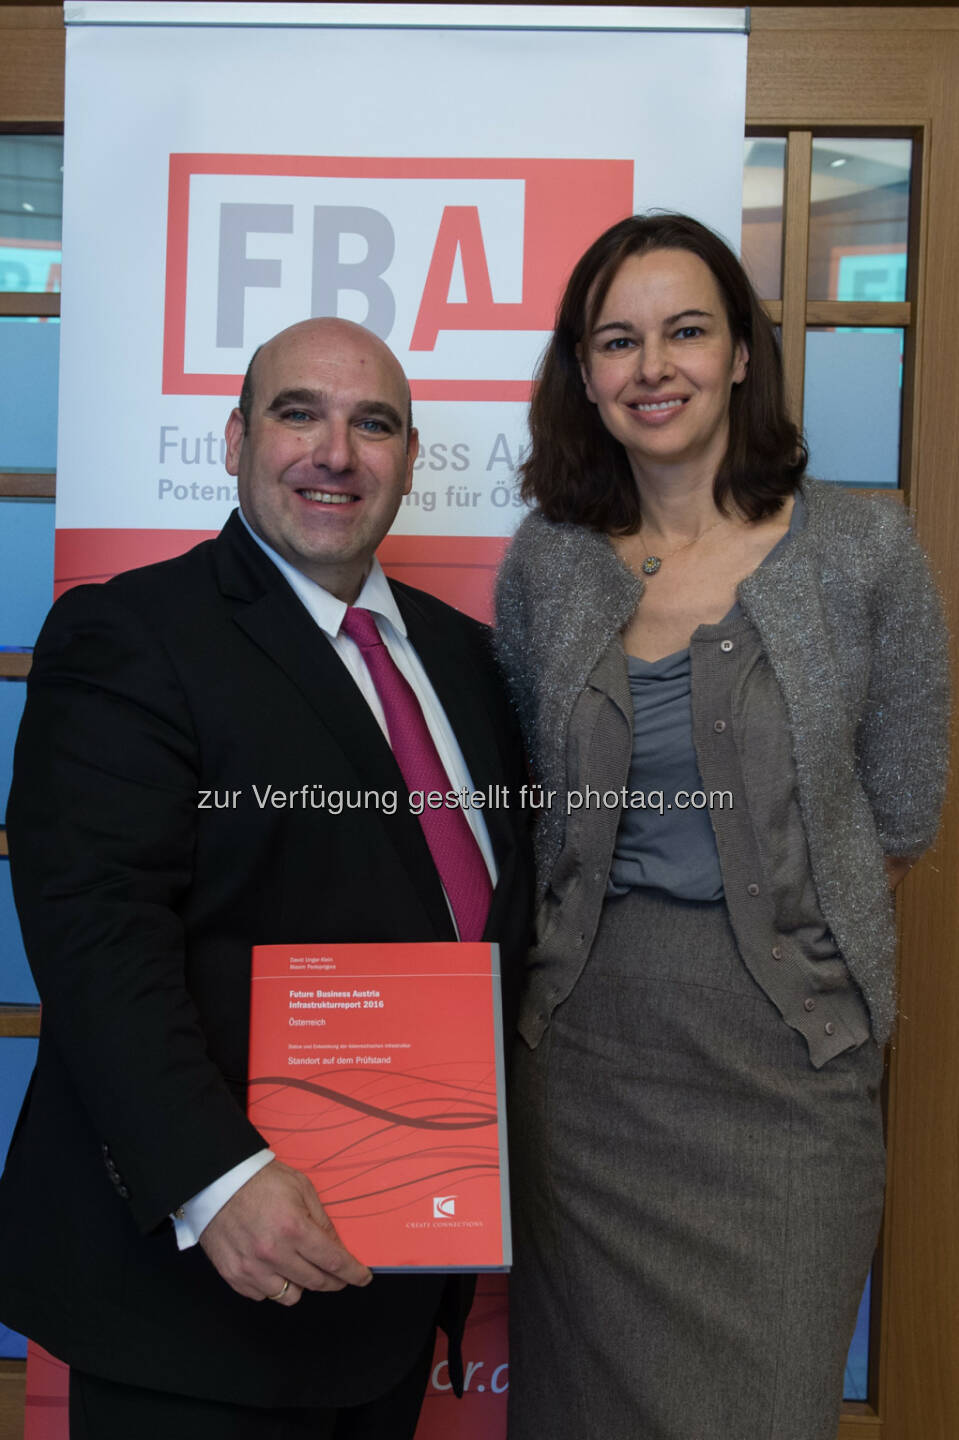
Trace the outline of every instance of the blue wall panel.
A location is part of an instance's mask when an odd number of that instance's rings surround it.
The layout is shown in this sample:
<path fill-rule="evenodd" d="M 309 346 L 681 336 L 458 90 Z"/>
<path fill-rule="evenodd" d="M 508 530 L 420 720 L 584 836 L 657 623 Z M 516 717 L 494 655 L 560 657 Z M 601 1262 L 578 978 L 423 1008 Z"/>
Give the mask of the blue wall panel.
<path fill-rule="evenodd" d="M 60 323 L 10 319 L 0 324 L 0 470 L 31 469 L 51 472 L 56 469 L 57 394 Z"/>
<path fill-rule="evenodd" d="M 28 1039 L 2 1038 L 0 1042 L 0 1165 L 4 1161 L 19 1110 L 36 1057 L 37 1041 Z M 26 1352 L 26 1340 L 0 1324 L 0 1357 L 22 1358 Z"/>
<path fill-rule="evenodd" d="M 13 750 L 26 696 L 26 685 L 24 681 L 0 679 L 0 824 L 4 823 L 12 769 Z"/>
<path fill-rule="evenodd" d="M 35 1004 L 39 998 L 28 966 L 14 904 L 10 876 L 10 866 L 7 858 L 0 856 L 0 1003 Z"/>
<path fill-rule="evenodd" d="M 844 1387 L 844 1400 L 865 1401 L 867 1398 L 870 1325 L 871 1275 L 867 1280 L 859 1311 L 854 1335 L 847 1358 Z"/>
<path fill-rule="evenodd" d="M 0 499 L 0 647 L 32 647 L 52 600 L 54 556 L 54 502 L 50 500 L 16 500 Z"/>

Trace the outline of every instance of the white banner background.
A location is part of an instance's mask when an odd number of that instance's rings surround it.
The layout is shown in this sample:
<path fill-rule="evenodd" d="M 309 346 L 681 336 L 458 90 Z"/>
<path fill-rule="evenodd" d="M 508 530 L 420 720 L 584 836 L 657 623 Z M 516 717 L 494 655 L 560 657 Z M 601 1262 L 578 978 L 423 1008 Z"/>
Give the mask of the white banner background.
<path fill-rule="evenodd" d="M 434 350 L 409 349 L 445 207 L 477 207 L 494 304 L 522 308 L 524 275 L 537 261 L 522 252 L 529 179 L 519 161 L 631 162 L 633 195 L 590 227 L 591 199 L 574 181 L 552 203 L 551 235 L 583 235 L 569 262 L 607 225 L 630 209 L 663 208 L 692 212 L 739 245 L 747 38 L 741 33 L 650 33 L 595 29 L 394 29 L 71 23 L 68 30 L 60 416 L 57 508 L 59 528 L 218 530 L 231 508 L 233 491 L 221 467 L 220 436 L 238 384 L 221 379 L 212 393 L 163 393 L 164 330 L 170 326 L 167 249 L 172 156 L 200 157 L 210 173 L 189 174 L 184 343 L 176 350 L 184 375 L 239 376 L 254 345 L 311 310 L 314 207 L 362 207 L 388 217 L 396 251 L 382 278 L 396 301 L 389 341 L 419 390 L 430 380 L 519 382 L 528 380 L 544 344 L 563 275 L 556 276 L 549 307 L 539 304 L 535 328 L 440 329 Z M 514 470 L 526 435 L 524 398 L 466 398 L 414 398 L 423 449 L 414 489 L 397 518 L 399 535 L 503 536 L 515 527 Z M 249 284 L 240 297 L 241 344 L 217 345 L 221 205 L 270 205 L 289 230 L 241 234 L 246 261 L 273 261 L 280 284 Z M 318 171 L 328 157 L 446 162 L 433 176 L 323 174 L 243 173 L 251 157 L 308 157 Z M 159 17 L 185 6 L 67 6 L 67 19 Z M 475 301 L 475 276 L 461 250 L 447 275 L 445 302 Z M 363 321 L 366 300 L 345 288 L 338 295 L 338 313 Z M 344 234 L 336 254 L 340 265 L 363 259 L 366 242 Z M 599 25 L 608 11 L 550 11 Z M 484 174 L 456 175 L 472 161 L 494 162 Z M 494 26 L 517 13 L 488 8 L 486 23 Z M 713 25 L 731 12 L 700 11 L 703 25 Z M 214 7 L 229 14 L 291 7 Z M 639 27 L 646 11 L 617 12 Z M 542 25 L 544 12 L 529 11 L 531 25 Z M 226 157 L 218 174 L 209 156 Z"/>

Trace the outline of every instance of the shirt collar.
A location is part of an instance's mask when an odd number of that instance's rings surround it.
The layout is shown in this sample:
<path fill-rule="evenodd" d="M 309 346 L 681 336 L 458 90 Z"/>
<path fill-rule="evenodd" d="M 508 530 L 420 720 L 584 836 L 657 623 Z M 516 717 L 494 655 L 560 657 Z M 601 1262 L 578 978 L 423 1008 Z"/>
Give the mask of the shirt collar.
<path fill-rule="evenodd" d="M 336 637 L 348 607 L 344 602 L 305 575 L 279 554 L 252 529 L 243 512 L 239 509 L 240 520 L 253 540 L 282 574 L 316 623 L 332 640 Z M 402 636 L 406 636 L 406 626 L 384 572 L 375 555 L 367 576 L 355 603 L 387 621 Z"/>

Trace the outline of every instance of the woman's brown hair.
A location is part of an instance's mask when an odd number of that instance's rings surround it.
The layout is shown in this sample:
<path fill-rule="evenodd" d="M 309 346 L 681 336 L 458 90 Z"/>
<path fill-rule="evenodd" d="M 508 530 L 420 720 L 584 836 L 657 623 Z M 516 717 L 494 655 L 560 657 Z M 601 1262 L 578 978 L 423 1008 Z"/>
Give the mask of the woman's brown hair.
<path fill-rule="evenodd" d="M 799 482 L 809 458 L 801 436 L 786 412 L 781 357 L 775 332 L 739 260 L 720 237 L 699 222 L 682 214 L 653 213 L 629 218 L 608 229 L 589 248 L 574 267 L 558 310 L 556 328 L 539 367 L 530 412 L 531 449 L 521 468 L 523 499 L 538 506 L 549 520 L 580 523 L 609 534 L 636 532 L 641 522 L 639 495 L 623 446 L 609 434 L 585 392 L 579 361 L 580 346 L 595 322 L 614 278 L 626 257 L 654 250 L 687 250 L 703 260 L 715 278 L 722 296 L 733 343 L 744 342 L 750 355 L 745 379 L 731 391 L 728 448 L 714 480 L 714 501 L 722 511 L 730 500 L 750 521 L 774 513 Z"/>

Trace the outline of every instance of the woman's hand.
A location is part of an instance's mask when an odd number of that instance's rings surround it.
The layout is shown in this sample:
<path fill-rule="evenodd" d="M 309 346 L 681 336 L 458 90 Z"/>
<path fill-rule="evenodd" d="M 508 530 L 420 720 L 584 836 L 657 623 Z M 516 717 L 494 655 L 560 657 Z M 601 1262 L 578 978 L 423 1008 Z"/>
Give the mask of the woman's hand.
<path fill-rule="evenodd" d="M 885 856 L 885 864 L 888 881 L 891 891 L 896 888 L 914 864 L 913 860 L 901 857 L 891 856 Z"/>

